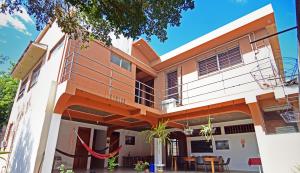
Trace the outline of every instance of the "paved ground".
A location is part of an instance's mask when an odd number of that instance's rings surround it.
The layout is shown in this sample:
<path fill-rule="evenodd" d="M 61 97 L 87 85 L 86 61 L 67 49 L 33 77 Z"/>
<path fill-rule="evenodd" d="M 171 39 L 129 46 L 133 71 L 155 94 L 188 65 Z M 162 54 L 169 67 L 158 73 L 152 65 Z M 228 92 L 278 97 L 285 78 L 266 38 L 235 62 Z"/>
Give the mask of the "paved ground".
<path fill-rule="evenodd" d="M 73 172 L 78 173 L 110 173 L 106 170 L 76 170 Z M 136 173 L 136 171 L 132 169 L 128 169 L 123 168 L 119 169 L 118 169 L 113 172 L 115 173 Z M 176 171 L 176 173 L 205 173 L 207 172 L 196 171 L 198 172 L 194 171 Z M 258 172 L 254 172 L 240 171 L 230 171 L 230 173 L 256 173 Z M 164 173 L 175 173 L 175 171 L 164 171 Z M 227 172 L 222 172 L 225 173 Z M 216 173 L 218 173 L 217 171 Z"/>

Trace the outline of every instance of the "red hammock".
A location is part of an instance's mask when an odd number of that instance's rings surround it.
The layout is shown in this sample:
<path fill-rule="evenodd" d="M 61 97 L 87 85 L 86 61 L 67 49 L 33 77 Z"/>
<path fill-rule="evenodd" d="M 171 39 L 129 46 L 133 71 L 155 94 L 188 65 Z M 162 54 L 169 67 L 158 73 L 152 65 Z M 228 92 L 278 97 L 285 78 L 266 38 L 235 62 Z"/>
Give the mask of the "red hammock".
<path fill-rule="evenodd" d="M 113 157 L 121 150 L 122 146 L 120 146 L 114 151 L 110 153 L 106 154 L 101 154 L 94 151 L 82 140 L 75 130 L 74 131 L 80 141 L 84 147 L 89 153 L 96 158 L 101 159 L 105 159 Z"/>

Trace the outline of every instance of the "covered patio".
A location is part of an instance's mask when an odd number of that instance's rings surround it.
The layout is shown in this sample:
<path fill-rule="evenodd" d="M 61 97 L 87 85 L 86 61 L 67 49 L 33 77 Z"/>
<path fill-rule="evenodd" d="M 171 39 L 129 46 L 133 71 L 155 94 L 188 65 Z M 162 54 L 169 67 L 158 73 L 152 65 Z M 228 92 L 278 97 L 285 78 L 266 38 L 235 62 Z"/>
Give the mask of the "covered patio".
<path fill-rule="evenodd" d="M 238 173 L 259 172 L 258 166 L 249 166 L 248 163 L 249 158 L 259 157 L 259 152 L 253 125 L 249 115 L 239 112 L 232 112 L 230 113 L 224 113 L 220 115 L 211 116 L 215 130 L 213 136 L 213 140 L 207 141 L 199 132 L 199 127 L 207 122 L 208 117 L 203 117 L 186 120 L 178 120 L 173 122 L 184 125 L 188 124 L 193 129 L 193 133 L 189 135 L 185 134 L 182 129 L 174 128 L 169 128 L 170 132 L 170 141 L 162 148 L 164 168 L 165 172 L 211 172 L 211 166 L 208 161 L 204 167 L 197 159 L 211 156 L 216 158 L 214 168 L 216 172 L 229 172 Z M 98 122 L 93 122 L 81 119 L 79 116 L 74 116 L 76 112 L 72 110 L 71 120 L 69 115 L 64 115 L 61 122 L 56 149 L 72 155 L 87 156 L 78 158 L 68 156 L 56 151 L 54 159 L 53 172 L 57 172 L 57 168 L 60 164 L 64 164 L 68 169 L 72 169 L 77 173 L 81 173 L 106 172 L 107 163 L 107 159 L 103 160 L 88 156 L 89 154 L 79 141 L 73 131 L 77 129 L 77 132 L 87 145 L 95 151 L 99 153 L 108 153 L 113 151 L 117 146 L 122 146 L 121 150 L 118 154 L 118 162 L 119 166 L 115 172 L 136 172 L 133 165 L 140 160 L 154 163 L 154 148 L 153 143 L 147 143 L 143 134 L 143 130 L 150 129 L 151 125 L 145 125 L 128 128 L 122 127 L 112 131 L 109 125 Z M 231 161 L 226 165 L 218 165 L 219 158 L 223 160 L 222 164 L 225 164 L 229 157 Z M 98 116 L 105 116 L 109 117 L 110 115 L 103 112 L 97 111 Z M 80 109 L 81 111 L 92 111 L 89 109 Z M 101 150 L 106 147 L 110 148 L 105 151 Z M 132 118 L 131 123 L 136 123 Z M 76 111 L 80 111 L 77 106 Z"/>

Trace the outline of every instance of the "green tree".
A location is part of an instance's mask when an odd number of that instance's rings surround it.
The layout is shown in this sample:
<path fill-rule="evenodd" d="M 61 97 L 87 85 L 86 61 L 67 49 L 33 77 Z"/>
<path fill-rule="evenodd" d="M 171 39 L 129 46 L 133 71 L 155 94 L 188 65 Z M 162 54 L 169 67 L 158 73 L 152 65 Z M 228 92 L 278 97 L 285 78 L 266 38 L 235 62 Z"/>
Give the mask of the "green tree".
<path fill-rule="evenodd" d="M 10 75 L 10 69 L 9 72 L 0 72 L 0 126 L 7 123 L 12 107 L 17 89 L 18 89 L 18 80 L 13 79 Z"/>
<path fill-rule="evenodd" d="M 0 9 L 2 13 L 13 13 L 17 11 L 22 11 L 22 7 L 26 7 L 29 14 L 34 16 L 36 20 L 36 26 L 39 31 L 50 21 L 54 21 L 56 18 L 58 24 L 62 29 L 62 31 L 76 38 L 81 37 L 85 42 L 92 38 L 105 42 L 107 44 L 111 44 L 110 33 L 114 33 L 116 37 L 121 34 L 128 38 L 136 39 L 143 34 L 149 41 L 152 35 L 157 36 L 160 41 L 165 41 L 167 38 L 167 33 L 166 31 L 169 26 L 180 26 L 181 12 L 194 8 L 194 0 L 49 0 L 4 0 Z"/>

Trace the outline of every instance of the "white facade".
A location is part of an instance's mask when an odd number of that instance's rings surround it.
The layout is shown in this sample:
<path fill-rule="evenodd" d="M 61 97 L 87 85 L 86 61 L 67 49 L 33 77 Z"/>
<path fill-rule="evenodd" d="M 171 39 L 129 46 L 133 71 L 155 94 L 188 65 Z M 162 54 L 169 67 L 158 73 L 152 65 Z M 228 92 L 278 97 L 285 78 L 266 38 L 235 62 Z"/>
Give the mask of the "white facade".
<path fill-rule="evenodd" d="M 45 54 L 41 59 L 42 67 L 36 84 L 29 90 L 28 83 L 23 97 L 19 99 L 15 99 L 9 122 L 14 124 L 9 138 L 8 145 L 12 152 L 9 157 L 7 171 L 13 173 L 31 173 L 40 172 L 47 173 L 51 172 L 54 155 L 60 155 L 54 151 L 58 148 L 71 154 L 75 153 L 76 138 L 72 131 L 82 127 L 101 130 L 106 132 L 107 127 L 61 120 L 61 115 L 53 113 L 54 106 L 57 102 L 58 98 L 64 90 L 66 83 L 58 84 L 58 74 L 61 67 L 64 51 L 64 46 L 54 49 L 59 41 L 67 42 L 65 35 L 61 32 L 56 23 L 53 23 L 39 42 L 48 46 Z M 182 75 L 183 92 L 182 97 L 182 106 L 166 108 L 168 113 L 194 108 L 240 99 L 245 99 L 247 105 L 251 99 L 256 102 L 256 96 L 269 93 L 274 93 L 276 99 L 284 98 L 286 94 L 298 93 L 298 87 L 284 88 L 280 86 L 282 81 L 268 80 L 261 83 L 256 81 L 250 73 L 258 67 L 262 68 L 269 67 L 269 70 L 262 71 L 266 76 L 279 77 L 273 74 L 277 69 L 271 45 L 267 40 L 261 45 L 250 46 L 249 42 L 254 40 L 258 36 L 267 34 L 265 28 L 252 33 L 248 33 L 225 46 L 239 45 L 241 49 L 242 63 L 235 66 L 200 77 L 197 70 Z M 266 135 L 261 126 L 256 126 L 254 133 L 215 136 L 214 140 L 230 140 L 230 151 L 216 151 L 212 154 L 232 158 L 230 168 L 236 170 L 246 170 L 255 171 L 258 167 L 249 167 L 245 160 L 251 157 L 261 157 L 264 171 L 266 173 L 292 173 L 294 166 L 300 163 L 300 133 Z M 122 156 L 146 156 L 153 155 L 154 150 L 153 145 L 146 142 L 145 137 L 139 132 L 128 130 L 117 130 L 120 134 L 120 143 L 123 147 L 119 154 L 119 163 L 122 167 Z M 242 20 L 238 20 L 217 30 L 212 34 L 196 40 L 161 57 L 162 62 L 172 57 L 210 38 L 224 34 L 223 30 L 230 32 L 230 26 L 238 27 L 246 24 L 244 19 L 255 19 L 274 12 L 270 5 L 248 15 Z M 131 39 L 122 38 L 118 40 L 113 40 L 113 45 L 127 54 L 131 54 Z M 208 58 L 217 52 L 221 52 L 223 47 L 220 47 L 185 61 L 193 66 L 201 59 Z M 190 141 L 201 139 L 201 137 L 187 137 L 187 144 L 188 155 L 198 156 L 203 154 L 191 153 Z M 226 125 L 251 123 L 251 120 L 238 121 L 215 124 L 222 127 Z M 73 159 L 61 155 L 63 161 L 67 167 L 72 168 L 73 164 Z M 125 138 L 127 136 L 135 136 L 135 145 L 125 145 Z M 246 141 L 245 148 L 240 147 L 242 137 Z M 171 68 L 159 73 L 164 73 L 175 68 L 179 68 L 181 64 Z M 271 87 L 275 82 L 279 82 L 279 86 Z M 91 133 L 90 146 L 92 145 L 93 133 Z M 89 159 L 87 169 L 90 168 L 91 159 Z M 31 71 L 28 75 L 30 81 Z"/>

